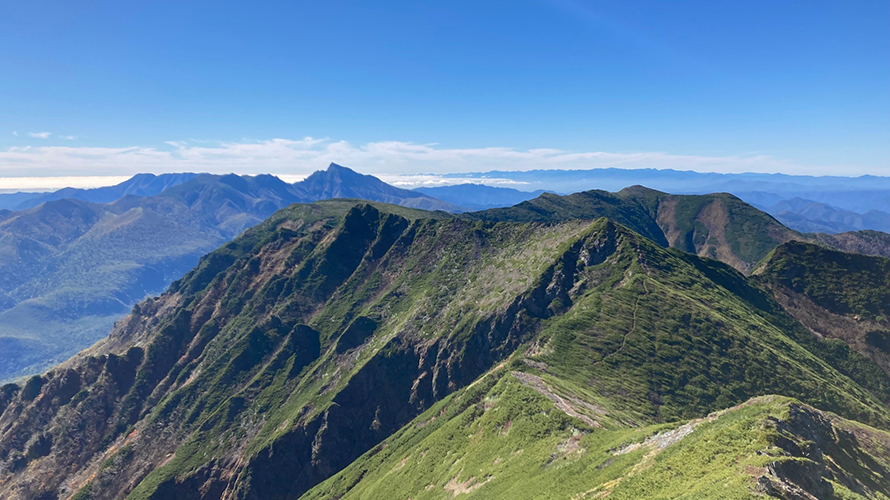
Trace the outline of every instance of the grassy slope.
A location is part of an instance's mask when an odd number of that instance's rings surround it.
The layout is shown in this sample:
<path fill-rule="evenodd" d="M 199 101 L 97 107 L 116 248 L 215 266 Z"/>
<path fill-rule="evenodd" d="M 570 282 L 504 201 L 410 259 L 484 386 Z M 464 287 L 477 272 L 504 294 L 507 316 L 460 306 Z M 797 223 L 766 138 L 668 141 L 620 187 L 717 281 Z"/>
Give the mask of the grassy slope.
<path fill-rule="evenodd" d="M 573 499 L 609 497 L 613 499 L 668 498 L 699 499 L 721 498 L 734 499 L 762 498 L 756 480 L 766 477 L 775 492 L 794 481 L 817 491 L 829 484 L 834 493 L 830 498 L 890 498 L 890 434 L 824 414 L 786 398 L 765 397 L 689 422 L 630 428 L 596 428 L 559 410 L 551 400 L 523 384 L 507 369 L 500 369 L 475 385 L 441 402 L 335 476 L 308 492 L 303 499 L 443 499 L 456 497 L 486 499 Z M 782 471 L 783 464 L 829 465 L 831 481 L 816 473 L 814 485 L 807 485 L 803 478 L 778 476 L 769 470 Z M 818 449 L 821 456 L 794 453 L 795 449 Z M 805 426 L 811 418 L 820 425 Z"/>
<path fill-rule="evenodd" d="M 845 253 L 815 245 L 795 242 L 779 246 L 759 269 L 753 280 L 771 291 L 789 314 L 794 317 L 817 337 L 825 339 L 817 342 L 836 359 L 835 366 L 843 366 L 855 363 L 865 367 L 863 360 L 849 356 L 854 352 L 862 355 L 886 374 L 890 374 L 890 259 Z M 884 394 L 881 399 L 890 402 L 890 395 Z"/>

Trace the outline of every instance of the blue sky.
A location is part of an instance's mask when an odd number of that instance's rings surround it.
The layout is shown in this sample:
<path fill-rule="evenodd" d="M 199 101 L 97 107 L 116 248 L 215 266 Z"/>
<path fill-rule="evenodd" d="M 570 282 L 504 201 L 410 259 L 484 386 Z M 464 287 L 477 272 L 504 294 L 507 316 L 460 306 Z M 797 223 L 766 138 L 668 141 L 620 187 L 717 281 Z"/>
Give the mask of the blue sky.
<path fill-rule="evenodd" d="M 890 1 L 588 1 L 574 0 L 327 2 L 125 1 L 27 1 L 0 2 L 0 176 L 112 175 L 181 170 L 304 173 L 331 159 L 372 172 L 435 172 L 519 168 L 664 167 L 722 171 L 783 171 L 789 173 L 890 174 Z"/>

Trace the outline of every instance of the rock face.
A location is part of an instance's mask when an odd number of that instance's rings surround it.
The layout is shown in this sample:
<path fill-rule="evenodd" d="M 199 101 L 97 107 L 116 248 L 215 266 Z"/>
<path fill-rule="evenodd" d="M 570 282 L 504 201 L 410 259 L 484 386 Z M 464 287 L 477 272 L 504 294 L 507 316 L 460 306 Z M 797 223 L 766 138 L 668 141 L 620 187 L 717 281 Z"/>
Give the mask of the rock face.
<path fill-rule="evenodd" d="M 863 498 L 874 498 L 876 494 L 886 494 L 890 489 L 888 462 L 890 458 L 885 452 L 890 442 L 890 435 L 870 429 L 853 425 L 839 418 L 799 404 L 790 404 L 787 409 L 787 415 L 782 418 L 770 417 L 767 424 L 774 433 L 772 440 L 774 446 L 779 452 L 779 459 L 767 464 L 768 474 L 759 478 L 758 482 L 767 494 L 789 499 L 832 498 L 836 493 L 833 483 Z"/>
<path fill-rule="evenodd" d="M 890 425 L 887 408 L 875 395 L 884 379 L 870 380 L 856 366 L 835 368 L 826 353 L 798 339 L 809 334 L 764 293 L 727 265 L 662 247 L 608 219 L 553 222 L 485 222 L 388 205 L 336 200 L 289 207 L 202 259 L 198 266 L 160 297 L 139 303 L 107 339 L 43 375 L 0 391 L 0 498 L 104 498 L 296 499 L 409 427 L 421 428 L 448 412 L 441 405 L 459 396 L 484 414 L 497 400 L 475 392 L 490 388 L 489 373 L 532 371 L 536 384 L 508 386 L 556 405 L 556 414 L 580 421 L 578 435 L 563 436 L 551 462 L 581 453 L 580 436 L 601 428 L 617 429 L 699 417 L 761 394 L 780 393 L 878 426 Z M 496 485 L 495 479 L 456 477 L 449 491 L 469 493 Z M 782 464 L 771 474 L 789 481 L 809 471 Z M 553 415 L 532 404 L 528 418 Z"/>

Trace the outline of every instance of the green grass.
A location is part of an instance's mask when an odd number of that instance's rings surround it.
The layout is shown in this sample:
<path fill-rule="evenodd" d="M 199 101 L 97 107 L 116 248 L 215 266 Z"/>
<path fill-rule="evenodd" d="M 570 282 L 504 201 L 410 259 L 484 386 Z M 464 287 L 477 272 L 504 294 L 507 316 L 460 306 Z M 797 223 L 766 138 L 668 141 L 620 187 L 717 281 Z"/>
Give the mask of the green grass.
<path fill-rule="evenodd" d="M 556 409 L 551 401 L 518 382 L 514 376 L 503 371 L 438 404 L 344 470 L 307 493 L 303 499 L 386 499 L 393 498 L 442 499 L 456 497 L 482 499 L 517 499 L 616 498 L 751 499 L 760 497 L 756 492 L 756 478 L 767 473 L 767 464 L 795 459 L 776 446 L 780 438 L 804 446 L 810 435 L 781 429 L 777 423 L 792 421 L 789 412 L 801 407 L 788 398 L 764 397 L 697 421 L 688 434 L 663 447 L 647 443 L 648 436 L 664 435 L 681 427 L 679 423 L 633 428 L 606 429 L 592 428 Z M 890 435 L 843 421 L 834 421 L 835 429 L 856 430 L 863 440 L 853 447 L 842 439 L 825 446 L 836 479 L 858 476 L 877 498 L 886 498 L 886 480 L 881 477 L 890 468 L 890 457 L 881 454 L 883 450 L 865 441 L 865 431 L 875 439 L 890 439 Z M 845 495 L 836 498 L 864 498 L 841 486 L 834 487 Z M 870 463 L 875 469 L 863 472 L 860 463 Z M 466 488 L 458 495 L 456 485 Z"/>
<path fill-rule="evenodd" d="M 765 279 L 776 282 L 808 297 L 817 304 L 836 314 L 855 315 L 880 321 L 890 318 L 890 259 L 842 252 L 817 245 L 799 242 L 789 242 L 776 249 L 768 261 L 761 274 Z"/>

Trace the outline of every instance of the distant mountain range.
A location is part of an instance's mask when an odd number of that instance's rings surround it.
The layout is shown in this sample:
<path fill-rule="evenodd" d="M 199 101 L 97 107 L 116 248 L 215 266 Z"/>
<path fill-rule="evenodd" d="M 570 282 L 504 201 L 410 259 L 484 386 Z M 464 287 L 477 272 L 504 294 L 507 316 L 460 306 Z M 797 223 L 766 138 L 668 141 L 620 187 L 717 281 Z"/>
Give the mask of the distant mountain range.
<path fill-rule="evenodd" d="M 855 177 L 826 176 L 822 177 L 775 174 L 724 174 L 671 170 L 606 168 L 587 170 L 537 170 L 520 172 L 498 171 L 442 175 L 444 180 L 455 178 L 475 180 L 460 185 L 416 188 L 413 192 L 388 185 L 375 178 L 376 188 L 369 187 L 373 181 L 353 172 L 329 187 L 318 184 L 326 182 L 319 178 L 312 180 L 312 186 L 297 182 L 294 196 L 300 202 L 337 197 L 359 197 L 363 189 L 369 192 L 365 198 L 426 209 L 458 212 L 510 206 L 536 197 L 545 192 L 566 194 L 595 189 L 615 192 L 635 184 L 674 194 L 707 194 L 725 192 L 732 194 L 774 216 L 789 228 L 804 232 L 822 232 L 833 233 L 862 230 L 887 231 L 890 226 L 890 177 L 867 176 Z M 52 193 L 22 193 L 0 194 L 0 209 L 19 210 L 34 207 L 45 201 L 67 198 L 99 203 L 110 203 L 125 195 L 153 196 L 198 174 L 141 174 L 120 185 L 90 190 L 68 188 Z M 515 183 L 524 190 L 483 185 L 494 181 Z M 350 185 L 364 185 L 358 190 L 353 190 Z M 440 201 L 419 197 L 418 193 Z"/>
<path fill-rule="evenodd" d="M 705 173 L 667 169 L 635 169 L 604 168 L 585 170 L 492 171 L 473 173 L 445 174 L 441 176 L 446 180 L 451 178 L 487 183 L 494 181 L 509 182 L 528 190 L 544 189 L 559 193 L 570 193 L 594 189 L 616 191 L 634 185 L 644 185 L 653 189 L 676 194 L 705 194 L 721 192 L 729 192 L 753 204 L 764 206 L 770 206 L 782 200 L 797 197 L 829 204 L 844 209 L 860 213 L 872 209 L 890 212 L 890 177 L 870 176 L 850 177 L 747 173 L 737 174 Z"/>
<path fill-rule="evenodd" d="M 38 369 L 63 360 L 107 334 L 115 320 L 125 314 L 136 301 L 157 294 L 196 264 L 199 257 L 292 203 L 304 203 L 332 197 L 352 197 L 432 210 L 461 210 L 453 205 L 416 192 L 395 187 L 333 163 L 326 171 L 316 172 L 303 181 L 290 185 L 271 175 L 250 176 L 197 174 L 139 175 L 117 186 L 89 190 L 67 189 L 19 202 L 20 206 L 33 206 L 20 211 L 0 211 L 0 380 Z"/>
<path fill-rule="evenodd" d="M 460 208 L 415 191 L 394 187 L 372 176 L 360 174 L 348 168 L 332 163 L 326 171 L 318 171 L 303 180 L 286 187 L 279 186 L 284 182 L 279 180 L 274 188 L 282 191 L 281 195 L 294 202 L 307 202 L 332 198 L 359 198 L 430 210 L 441 210 L 458 211 Z M 126 196 L 154 196 L 198 177 L 205 179 L 223 177 L 233 181 L 231 176 L 211 176 L 207 174 L 182 173 L 178 174 L 138 174 L 125 182 L 112 186 L 90 189 L 65 188 L 51 193 L 16 193 L 0 194 L 0 210 L 22 210 L 35 207 L 45 202 L 64 199 L 79 200 L 97 204 L 111 203 Z M 274 176 L 258 176 L 261 181 Z"/>
<path fill-rule="evenodd" d="M 24 193 L 0 194 L 0 209 L 17 210 L 22 210 L 35 207 L 45 202 L 64 199 L 80 200 L 100 204 L 113 202 L 125 196 L 131 195 L 138 196 L 154 196 L 172 187 L 192 179 L 199 174 L 181 173 L 179 174 L 138 174 L 126 181 L 117 185 L 91 189 L 65 188 L 49 193 Z"/>
<path fill-rule="evenodd" d="M 788 200 L 784 200 L 764 209 L 790 228 L 806 232 L 817 232 L 836 233 L 861 230 L 875 230 L 885 232 L 890 232 L 890 213 L 877 210 L 869 210 L 862 214 L 842 209 L 827 204 L 795 197 Z"/>
<path fill-rule="evenodd" d="M 612 168 L 587 170 L 538 170 L 518 172 L 496 171 L 477 173 L 445 174 L 443 178 L 474 179 L 478 182 L 506 181 L 521 185 L 527 190 L 547 190 L 559 193 L 571 193 L 593 189 L 615 191 L 634 185 L 642 185 L 665 192 L 676 194 L 706 194 L 723 192 L 730 193 L 776 217 L 790 228 L 806 232 L 839 232 L 869 229 L 887 231 L 890 226 L 890 177 L 867 176 L 855 177 L 826 176 L 820 177 L 777 174 L 725 174 L 670 170 L 644 169 L 632 170 Z M 475 209 L 491 208 L 498 205 L 499 188 L 482 189 L 475 184 L 464 184 L 453 188 L 418 188 L 424 192 L 459 205 L 469 206 L 474 196 L 482 199 L 491 196 L 491 205 L 471 207 Z M 499 206 L 508 206 L 522 201 L 519 194 L 513 197 L 514 203 L 502 202 Z M 469 196 L 458 195 L 465 190 Z"/>
<path fill-rule="evenodd" d="M 537 197 L 546 192 L 542 190 L 530 191 L 522 191 L 510 188 L 496 187 L 470 183 L 458 185 L 435 187 L 420 187 L 413 190 L 447 202 L 468 211 L 482 210 L 490 208 L 511 206 Z"/>

